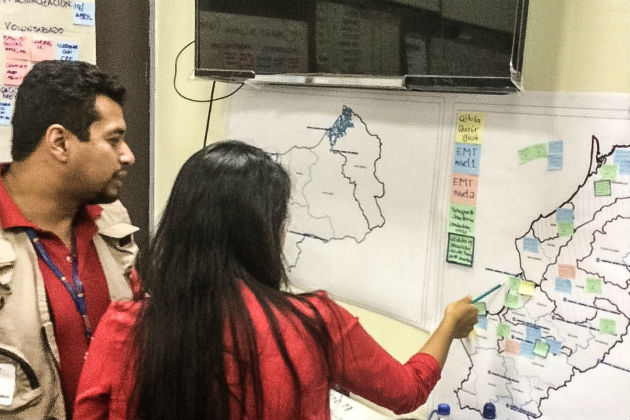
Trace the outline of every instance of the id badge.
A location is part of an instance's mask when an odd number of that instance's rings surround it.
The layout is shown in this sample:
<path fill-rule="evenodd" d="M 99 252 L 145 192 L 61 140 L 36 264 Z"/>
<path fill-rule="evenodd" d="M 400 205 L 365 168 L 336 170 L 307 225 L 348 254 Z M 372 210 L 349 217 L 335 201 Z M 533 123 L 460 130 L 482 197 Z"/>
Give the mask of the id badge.
<path fill-rule="evenodd" d="M 12 403 L 15 391 L 16 385 L 16 370 L 14 365 L 10 364 L 0 363 L 0 406 L 10 406 Z"/>

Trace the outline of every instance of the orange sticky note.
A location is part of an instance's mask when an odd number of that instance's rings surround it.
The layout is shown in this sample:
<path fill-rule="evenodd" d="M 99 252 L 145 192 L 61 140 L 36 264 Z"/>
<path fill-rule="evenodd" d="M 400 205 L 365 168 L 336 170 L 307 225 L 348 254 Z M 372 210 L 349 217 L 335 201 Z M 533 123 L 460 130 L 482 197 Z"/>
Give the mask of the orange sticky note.
<path fill-rule="evenodd" d="M 5 34 L 3 35 L 4 53 L 6 60 L 29 60 L 29 49 L 28 40 L 26 36 L 17 36 Z"/>
<path fill-rule="evenodd" d="M 460 174 L 453 174 L 451 181 L 451 203 L 458 204 L 475 205 L 477 196 L 478 177 L 474 175 Z"/>
<path fill-rule="evenodd" d="M 4 84 L 8 86 L 20 86 L 25 76 L 29 69 L 28 62 L 20 60 L 15 60 L 7 59 L 5 62 L 4 80 Z"/>
<path fill-rule="evenodd" d="M 33 39 L 31 42 L 31 60 L 34 62 L 38 62 L 48 60 L 54 60 L 56 57 L 55 43 L 51 40 L 43 39 Z"/>
<path fill-rule="evenodd" d="M 558 264 L 558 277 L 568 279 L 575 279 L 576 273 L 576 269 L 575 265 L 562 264 Z"/>
<path fill-rule="evenodd" d="M 515 354 L 517 355 L 520 354 L 520 342 L 519 342 L 515 340 L 505 340 L 505 345 L 504 350 L 506 353 Z"/>

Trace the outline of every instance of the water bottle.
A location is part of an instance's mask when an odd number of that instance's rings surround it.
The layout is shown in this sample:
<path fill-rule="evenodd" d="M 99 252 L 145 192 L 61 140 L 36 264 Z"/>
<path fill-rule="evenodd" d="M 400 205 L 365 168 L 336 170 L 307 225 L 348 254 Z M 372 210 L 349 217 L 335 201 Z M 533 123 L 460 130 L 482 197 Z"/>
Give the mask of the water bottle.
<path fill-rule="evenodd" d="M 450 417 L 450 407 L 448 404 L 442 403 L 437 405 L 439 406 L 431 412 L 427 420 L 431 420 L 434 414 L 437 414 L 436 420 L 445 419 L 449 419 Z"/>
<path fill-rule="evenodd" d="M 482 414 L 482 418 L 485 419 L 495 419 L 496 417 L 496 409 L 495 405 L 491 402 L 489 402 L 484 405 Z"/>

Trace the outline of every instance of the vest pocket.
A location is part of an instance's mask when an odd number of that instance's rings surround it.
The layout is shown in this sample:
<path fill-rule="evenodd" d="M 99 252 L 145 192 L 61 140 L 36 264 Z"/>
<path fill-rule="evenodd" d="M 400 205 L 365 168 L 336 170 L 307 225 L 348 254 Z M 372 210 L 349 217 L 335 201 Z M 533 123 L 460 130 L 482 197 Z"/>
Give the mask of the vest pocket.
<path fill-rule="evenodd" d="M 16 413 L 20 410 L 25 409 L 37 403 L 42 398 L 42 388 L 35 372 L 28 360 L 16 349 L 10 346 L 0 345 L 0 367 L 5 368 L 0 371 L 0 415 L 11 413 Z"/>

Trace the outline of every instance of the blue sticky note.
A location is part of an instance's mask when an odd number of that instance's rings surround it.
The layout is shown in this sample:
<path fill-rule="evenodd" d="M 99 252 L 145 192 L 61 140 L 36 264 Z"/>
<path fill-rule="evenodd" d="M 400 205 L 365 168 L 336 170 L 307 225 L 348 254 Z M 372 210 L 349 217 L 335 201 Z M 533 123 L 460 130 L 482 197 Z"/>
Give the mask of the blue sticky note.
<path fill-rule="evenodd" d="M 535 343 L 537 339 L 541 338 L 541 331 L 539 327 L 535 327 L 527 326 L 526 329 L 526 340 L 530 342 Z"/>
<path fill-rule="evenodd" d="M 550 171 L 561 171 L 563 168 L 563 155 L 561 154 L 549 154 L 547 157 L 548 162 L 547 163 L 547 170 Z"/>
<path fill-rule="evenodd" d="M 95 24 L 95 4 L 88 2 L 73 2 L 73 22 L 75 25 L 94 26 Z"/>
<path fill-rule="evenodd" d="M 535 252 L 535 253 L 539 252 L 539 242 L 537 238 L 533 237 L 524 237 L 523 240 L 523 249 L 526 251 Z"/>
<path fill-rule="evenodd" d="M 455 150 L 453 166 L 453 174 L 460 174 L 479 175 L 481 151 L 481 145 L 477 144 L 455 143 Z"/>
<path fill-rule="evenodd" d="M 574 220 L 574 209 L 570 208 L 558 208 L 556 211 L 556 221 L 559 222 L 573 222 Z"/>
<path fill-rule="evenodd" d="M 630 175 L 630 149 L 616 149 L 614 153 L 614 162 L 618 167 L 618 175 Z"/>
<path fill-rule="evenodd" d="M 11 102 L 6 102 L 2 101 L 1 103 L 0 101 L 0 125 L 10 125 L 11 123 L 12 110 L 11 109 L 12 107 Z"/>
<path fill-rule="evenodd" d="M 522 341 L 520 343 L 520 354 L 527 357 L 534 358 L 534 349 L 535 345 L 534 342 Z"/>
<path fill-rule="evenodd" d="M 572 284 L 571 280 L 562 278 L 556 278 L 555 285 L 555 289 L 557 292 L 566 293 L 570 294 L 572 291 Z"/>
<path fill-rule="evenodd" d="M 79 61 L 79 47 L 77 43 L 61 41 L 57 42 L 57 59 L 64 61 Z"/>
<path fill-rule="evenodd" d="M 546 341 L 549 346 L 549 352 L 550 352 L 555 355 L 560 354 L 561 350 L 562 344 L 561 342 L 547 337 Z"/>
<path fill-rule="evenodd" d="M 487 330 L 488 321 L 486 316 L 478 315 L 478 321 L 476 325 L 474 326 L 476 327 L 483 328 L 481 329 Z"/>
<path fill-rule="evenodd" d="M 563 153 L 563 141 L 551 141 L 549 142 L 548 143 L 548 154 L 553 154 L 557 155 L 558 154 L 562 155 Z"/>

